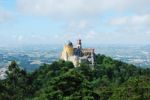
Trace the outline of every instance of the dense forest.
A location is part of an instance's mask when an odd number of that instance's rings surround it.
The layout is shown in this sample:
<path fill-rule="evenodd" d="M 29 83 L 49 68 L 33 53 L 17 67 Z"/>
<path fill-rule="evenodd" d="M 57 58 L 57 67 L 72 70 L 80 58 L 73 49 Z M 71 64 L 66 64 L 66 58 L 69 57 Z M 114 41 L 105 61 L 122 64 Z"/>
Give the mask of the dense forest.
<path fill-rule="evenodd" d="M 7 75 L 6 79 L 0 81 L 0 100 L 150 100 L 150 69 L 143 69 L 130 64 L 125 63 L 120 61 L 114 60 L 111 58 L 104 55 L 97 54 L 95 60 L 96 63 L 93 69 L 88 63 L 82 63 L 80 66 L 75 68 L 71 62 L 67 62 L 60 60 L 56 61 L 49 65 L 48 64 L 44 64 L 38 69 L 33 72 L 27 72 L 23 69 L 14 61 L 10 64 L 6 73 Z"/>

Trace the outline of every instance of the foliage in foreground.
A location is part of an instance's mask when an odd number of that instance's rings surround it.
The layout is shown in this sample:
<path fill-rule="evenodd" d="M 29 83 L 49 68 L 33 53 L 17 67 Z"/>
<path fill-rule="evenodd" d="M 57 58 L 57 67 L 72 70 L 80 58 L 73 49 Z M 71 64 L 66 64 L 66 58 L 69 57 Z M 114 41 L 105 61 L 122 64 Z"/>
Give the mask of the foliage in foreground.
<path fill-rule="evenodd" d="M 73 64 L 70 62 L 66 62 L 61 60 L 59 61 L 54 62 L 50 65 L 45 64 L 43 65 L 38 69 L 31 73 L 28 73 L 17 65 L 15 61 L 12 62 L 7 72 L 7 78 L 4 80 L 0 80 L 0 100 L 149 100 L 150 98 L 150 69 L 145 69 L 139 68 L 133 65 L 127 64 L 120 61 L 114 60 L 112 58 L 102 55 L 98 54 L 97 56 L 96 54 L 96 63 L 94 67 L 94 68 L 85 63 L 80 66 L 81 67 L 74 68 Z"/>

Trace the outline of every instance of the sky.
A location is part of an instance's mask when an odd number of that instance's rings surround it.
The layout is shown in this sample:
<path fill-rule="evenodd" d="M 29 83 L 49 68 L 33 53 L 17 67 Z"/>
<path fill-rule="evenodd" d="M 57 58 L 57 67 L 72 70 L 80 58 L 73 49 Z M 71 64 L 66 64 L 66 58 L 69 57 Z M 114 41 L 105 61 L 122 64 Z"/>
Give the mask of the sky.
<path fill-rule="evenodd" d="M 54 44 L 60 44 L 64 43 L 69 40 L 73 41 L 73 42 L 80 38 L 87 44 L 150 44 L 150 0 L 0 0 L 0 46 L 8 46 L 31 45 Z"/>

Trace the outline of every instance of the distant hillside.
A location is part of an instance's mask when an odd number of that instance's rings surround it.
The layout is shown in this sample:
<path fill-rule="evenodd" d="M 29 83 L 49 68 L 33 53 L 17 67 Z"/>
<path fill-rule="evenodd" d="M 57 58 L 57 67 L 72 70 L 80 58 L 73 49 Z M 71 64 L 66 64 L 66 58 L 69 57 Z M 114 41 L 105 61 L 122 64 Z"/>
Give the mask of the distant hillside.
<path fill-rule="evenodd" d="M 40 66 L 40 68 L 31 73 L 29 73 L 24 70 L 20 69 L 20 68 L 16 63 L 15 61 L 12 62 L 9 67 L 7 73 L 7 77 L 5 80 L 1 80 L 0 83 L 0 100 L 109 100 L 150 100 L 150 69 L 143 69 L 130 64 L 125 63 L 120 61 L 114 60 L 111 58 L 104 55 L 102 55 L 98 54 L 97 56 L 96 54 L 96 64 L 93 69 L 87 64 L 86 63 L 82 63 L 80 67 L 75 68 L 71 62 L 67 62 L 60 60 L 61 61 L 56 61 L 49 65 L 47 64 Z"/>

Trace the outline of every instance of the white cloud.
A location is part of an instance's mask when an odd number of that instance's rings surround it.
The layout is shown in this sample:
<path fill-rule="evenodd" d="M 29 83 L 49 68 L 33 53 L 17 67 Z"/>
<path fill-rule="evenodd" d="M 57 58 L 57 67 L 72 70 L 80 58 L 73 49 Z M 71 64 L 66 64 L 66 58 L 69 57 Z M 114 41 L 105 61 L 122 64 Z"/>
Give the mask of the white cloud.
<path fill-rule="evenodd" d="M 112 19 L 109 23 L 111 25 L 118 25 L 127 26 L 125 25 L 132 26 L 145 26 L 143 27 L 148 26 L 150 26 L 150 14 L 146 15 L 137 15 L 133 16 L 121 17 Z"/>
<path fill-rule="evenodd" d="M 24 37 L 21 35 L 17 37 L 17 39 L 20 43 L 22 41 Z"/>
<path fill-rule="evenodd" d="M 79 33 L 86 32 L 86 30 L 87 30 L 91 27 L 89 21 L 87 20 L 72 20 L 74 21 L 70 21 L 68 25 L 68 32 L 72 32 Z"/>
<path fill-rule="evenodd" d="M 79 29 L 84 29 L 88 26 L 88 22 L 85 20 L 81 20 L 79 21 L 71 21 L 70 23 L 70 27 L 75 28 L 75 27 Z"/>
<path fill-rule="evenodd" d="M 25 37 L 24 35 L 18 34 L 13 34 L 11 38 L 12 42 L 17 42 L 15 43 L 20 44 L 24 41 Z"/>
<path fill-rule="evenodd" d="M 12 15 L 10 14 L 11 13 L 5 10 L 0 8 L 0 22 L 4 22 L 9 20 L 10 18 L 11 20 Z"/>
<path fill-rule="evenodd" d="M 46 15 L 57 16 L 61 17 L 64 16 L 73 16 L 78 15 L 76 16 L 83 15 L 95 15 L 100 14 L 108 10 L 121 11 L 121 12 L 123 11 L 130 10 L 135 12 L 136 13 L 149 13 L 150 9 L 149 4 L 150 4 L 150 0 L 17 0 L 17 4 L 19 9 L 24 12 L 27 13 L 42 15 Z M 62 16 L 59 16 L 60 15 Z"/>
<path fill-rule="evenodd" d="M 115 18 L 111 20 L 108 22 L 111 27 L 117 27 L 116 32 L 120 33 L 121 34 L 129 35 L 129 37 L 132 33 L 133 34 L 138 37 L 137 33 L 138 34 L 142 34 L 144 38 L 145 37 L 146 38 L 145 34 L 146 35 L 148 32 L 149 34 L 150 28 L 149 30 L 150 24 L 150 14 L 146 14 L 148 15 L 136 15 L 132 16 L 124 17 Z"/>
<path fill-rule="evenodd" d="M 110 33 L 104 32 L 100 32 L 92 31 L 90 32 L 85 34 L 82 39 L 87 43 L 90 44 L 90 43 L 94 44 L 92 43 L 97 44 L 149 44 L 149 42 L 150 34 L 148 33 L 143 33 L 145 32 L 141 33 L 135 33 L 131 34 L 129 33 L 123 34 L 119 32 L 108 32 Z"/>
<path fill-rule="evenodd" d="M 18 9 L 24 14 L 39 15 L 49 16 L 53 18 L 65 18 L 64 22 L 65 22 L 63 27 L 65 27 L 63 32 L 61 31 L 60 30 L 58 34 L 54 34 L 40 35 L 36 31 L 34 36 L 28 35 L 30 36 L 24 35 L 17 36 L 15 41 L 16 43 L 16 40 L 23 42 L 21 43 L 31 44 L 31 41 L 33 44 L 44 43 L 55 42 L 60 43 L 66 41 L 67 39 L 74 40 L 78 38 L 78 37 L 82 37 L 85 41 L 89 42 L 98 43 L 120 43 L 132 42 L 132 40 L 135 44 L 140 38 L 142 39 L 138 42 L 145 41 L 149 41 L 148 39 L 150 32 L 149 28 L 150 24 L 150 0 L 16 0 Z M 110 12 L 120 16 L 121 15 L 122 17 L 115 18 L 109 21 L 107 25 L 103 25 L 103 20 L 101 24 L 100 22 L 101 18 L 101 14 L 103 17 L 103 13 L 108 13 Z M 9 13 L 4 11 L 0 11 L 0 21 L 4 21 L 8 19 L 10 15 L 9 14 Z M 109 18 L 112 18 L 111 13 L 110 16 L 106 14 L 107 16 L 103 19 L 105 20 L 109 20 Z M 114 31 L 110 28 L 117 27 L 118 29 Z M 60 24 L 59 21 L 56 21 L 56 24 Z M 65 25 L 70 27 L 66 29 Z M 129 16 L 131 12 L 133 16 Z M 111 31 L 107 31 L 107 29 L 109 30 Z M 143 37 L 141 36 L 145 34 Z"/>

